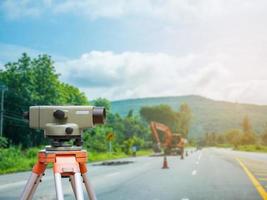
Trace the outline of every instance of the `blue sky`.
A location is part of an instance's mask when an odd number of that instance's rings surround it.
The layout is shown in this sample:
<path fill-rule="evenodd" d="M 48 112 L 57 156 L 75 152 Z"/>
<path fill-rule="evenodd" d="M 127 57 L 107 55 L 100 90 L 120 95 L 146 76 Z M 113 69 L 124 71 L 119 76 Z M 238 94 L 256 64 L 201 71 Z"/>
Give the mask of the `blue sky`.
<path fill-rule="evenodd" d="M 71 58 L 77 57 L 83 53 L 93 50 L 106 51 L 104 50 L 122 51 L 126 49 L 139 49 L 136 45 L 129 40 L 129 30 L 123 28 L 123 22 L 119 20 L 115 22 L 107 19 L 91 20 L 78 16 L 65 14 L 61 16 L 55 16 L 48 13 L 40 17 L 31 17 L 23 16 L 20 18 L 10 19 L 2 13 L 1 18 L 1 42 L 3 43 L 16 45 L 34 49 L 39 51 Z"/>
<path fill-rule="evenodd" d="M 96 18 L 71 12 L 57 14 L 51 11 L 49 5 L 45 10 L 41 7 L 45 5 L 44 1 L 36 5 L 35 2 L 41 2 L 43 1 L 21 1 L 23 5 L 20 11 L 12 13 L 12 9 L 18 9 L 18 1 L 2 1 L 0 20 L 1 34 L 1 42 L 5 44 L 10 44 L 28 48 L 51 54 L 71 58 L 79 57 L 83 52 L 89 52 L 93 50 L 98 51 L 112 51 L 116 52 L 131 51 L 148 51 L 150 52 L 159 50 L 160 46 L 155 35 L 159 31 L 157 27 L 149 26 L 143 27 L 143 22 L 139 24 L 142 19 L 138 17 L 134 19 L 130 17 L 108 17 L 100 16 Z M 32 14 L 24 14 L 22 13 L 34 6 L 38 11 L 32 11 Z M 51 5 L 52 3 L 61 1 L 51 1 Z"/>
<path fill-rule="evenodd" d="M 56 70 L 61 74 L 61 80 L 73 84 L 86 93 L 89 99 L 101 96 L 111 99 L 197 94 L 215 99 L 222 100 L 262 104 L 267 104 L 267 93 L 261 92 L 267 90 L 267 42 L 266 38 L 267 32 L 267 3 L 263 0 L 234 0 L 230 1 L 218 0 L 135 0 L 131 1 L 123 0 L 38 0 L 1 0 L 0 5 L 0 68 L 8 61 L 15 61 L 23 51 L 33 56 L 43 53 L 50 54 L 55 61 Z"/>

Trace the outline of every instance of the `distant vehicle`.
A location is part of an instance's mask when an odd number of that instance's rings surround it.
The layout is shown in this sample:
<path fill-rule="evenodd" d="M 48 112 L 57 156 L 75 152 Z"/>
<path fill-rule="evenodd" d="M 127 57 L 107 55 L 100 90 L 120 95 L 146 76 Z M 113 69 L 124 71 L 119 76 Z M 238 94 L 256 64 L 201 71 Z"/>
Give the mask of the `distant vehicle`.
<path fill-rule="evenodd" d="M 161 148 L 163 148 L 164 152 L 164 154 L 169 155 L 173 154 L 176 155 L 181 155 L 182 159 L 183 157 L 184 146 L 186 142 L 185 138 L 183 138 L 181 134 L 173 133 L 171 131 L 169 127 L 161 123 L 153 121 L 151 121 L 150 124 L 150 129 L 151 127 L 152 134 L 156 142 L 156 143 L 154 146 L 154 151 L 157 153 L 161 152 Z M 163 135 L 163 137 L 160 137 L 159 130 Z"/>

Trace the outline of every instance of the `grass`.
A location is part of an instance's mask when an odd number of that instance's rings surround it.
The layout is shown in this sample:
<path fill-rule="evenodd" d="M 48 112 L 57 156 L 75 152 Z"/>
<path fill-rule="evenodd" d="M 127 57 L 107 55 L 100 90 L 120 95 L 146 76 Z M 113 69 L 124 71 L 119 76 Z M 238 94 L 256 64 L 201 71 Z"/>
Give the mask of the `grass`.
<path fill-rule="evenodd" d="M 217 144 L 216 147 L 223 148 L 231 148 L 234 147 L 230 144 Z"/>
<path fill-rule="evenodd" d="M 0 174 L 4 174 L 18 172 L 31 170 L 37 159 L 37 154 L 40 149 L 38 148 L 32 148 L 25 150 L 21 150 L 21 148 L 16 147 L 12 147 L 10 148 L 0 148 Z M 102 161 L 106 160 L 124 158 L 128 157 L 130 156 L 122 152 L 114 153 L 110 154 L 110 153 L 89 152 L 88 155 L 88 161 L 91 162 Z M 141 150 L 137 152 L 137 156 L 144 156 L 148 155 L 152 153 L 152 151 L 148 150 Z"/>
<path fill-rule="evenodd" d="M 263 152 L 267 153 L 267 146 L 259 145 L 241 145 L 233 149 L 236 150 L 250 152 Z"/>
<path fill-rule="evenodd" d="M 4 149 L 0 149 L 0 174 L 3 174 L 16 172 L 30 170 L 36 161 L 37 152 L 40 150 L 37 148 L 33 148 L 26 150 L 28 151 L 23 151 L 19 148 L 15 147 L 11 147 L 11 148 Z"/>
<path fill-rule="evenodd" d="M 128 155 L 122 152 L 115 152 L 111 154 L 109 153 L 103 153 L 93 152 L 89 152 L 88 155 L 88 161 L 91 162 L 101 161 L 108 160 L 123 158 L 126 158 L 131 156 L 132 155 Z M 151 154 L 152 152 L 152 150 L 139 150 L 141 151 L 137 151 L 137 156 L 146 156 Z"/>
<path fill-rule="evenodd" d="M 253 152 L 260 152 L 267 153 L 267 146 L 265 145 L 240 145 L 236 147 L 232 146 L 234 145 L 228 144 L 217 144 L 216 147 L 223 148 L 234 148 L 232 149 L 240 151 Z"/>

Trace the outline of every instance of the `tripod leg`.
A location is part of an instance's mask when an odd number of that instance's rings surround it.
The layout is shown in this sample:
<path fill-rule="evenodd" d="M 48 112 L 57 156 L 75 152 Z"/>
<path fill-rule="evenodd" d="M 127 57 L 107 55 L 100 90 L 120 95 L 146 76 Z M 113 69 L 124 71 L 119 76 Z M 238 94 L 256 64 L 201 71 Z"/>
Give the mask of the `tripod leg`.
<path fill-rule="evenodd" d="M 29 200 L 29 197 L 32 196 L 33 188 L 38 179 L 38 174 L 37 174 L 33 172 L 32 173 L 29 179 L 28 180 L 26 185 L 20 197 L 20 200 Z"/>
<path fill-rule="evenodd" d="M 70 179 L 71 184 L 76 200 L 77 198 L 75 187 L 75 182 L 73 174 L 72 176 L 71 174 Z"/>
<path fill-rule="evenodd" d="M 46 164 L 45 163 L 40 161 L 40 157 L 38 157 L 38 161 L 34 166 L 32 170 L 32 173 L 20 197 L 20 200 L 31 200 L 37 187 L 39 184 L 44 172 L 46 168 Z M 40 156 L 43 154 L 41 153 L 37 154 Z"/>
<path fill-rule="evenodd" d="M 61 178 L 61 174 L 59 173 L 54 173 L 55 183 L 56 190 L 57 200 L 64 200 L 63 190 L 62 187 Z"/>
<path fill-rule="evenodd" d="M 82 200 L 84 199 L 83 194 L 82 184 L 81 173 L 75 173 L 74 176 L 75 183 L 76 195 L 76 199 L 78 200 Z"/>
<path fill-rule="evenodd" d="M 97 200 L 95 193 L 91 184 L 89 180 L 86 175 L 86 173 L 82 174 L 83 179 L 88 195 L 89 199 L 92 200 Z"/>
<path fill-rule="evenodd" d="M 38 186 L 41 181 L 41 179 L 43 175 L 39 175 L 34 185 L 28 198 L 28 200 L 32 200 L 34 194 Z"/>

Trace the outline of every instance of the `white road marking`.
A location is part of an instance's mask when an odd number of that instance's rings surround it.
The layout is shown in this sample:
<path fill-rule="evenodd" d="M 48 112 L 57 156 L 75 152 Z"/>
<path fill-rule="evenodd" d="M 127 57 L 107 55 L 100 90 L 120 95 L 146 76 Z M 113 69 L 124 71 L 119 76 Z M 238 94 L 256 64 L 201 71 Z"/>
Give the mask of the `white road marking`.
<path fill-rule="evenodd" d="M 198 157 L 198 160 L 202 159 L 201 158 L 201 154 L 202 156 L 201 152 Z"/>
<path fill-rule="evenodd" d="M 183 198 L 180 200 L 189 200 L 189 198 Z"/>
<path fill-rule="evenodd" d="M 193 176 L 197 174 L 197 170 L 193 170 L 192 173 Z"/>

